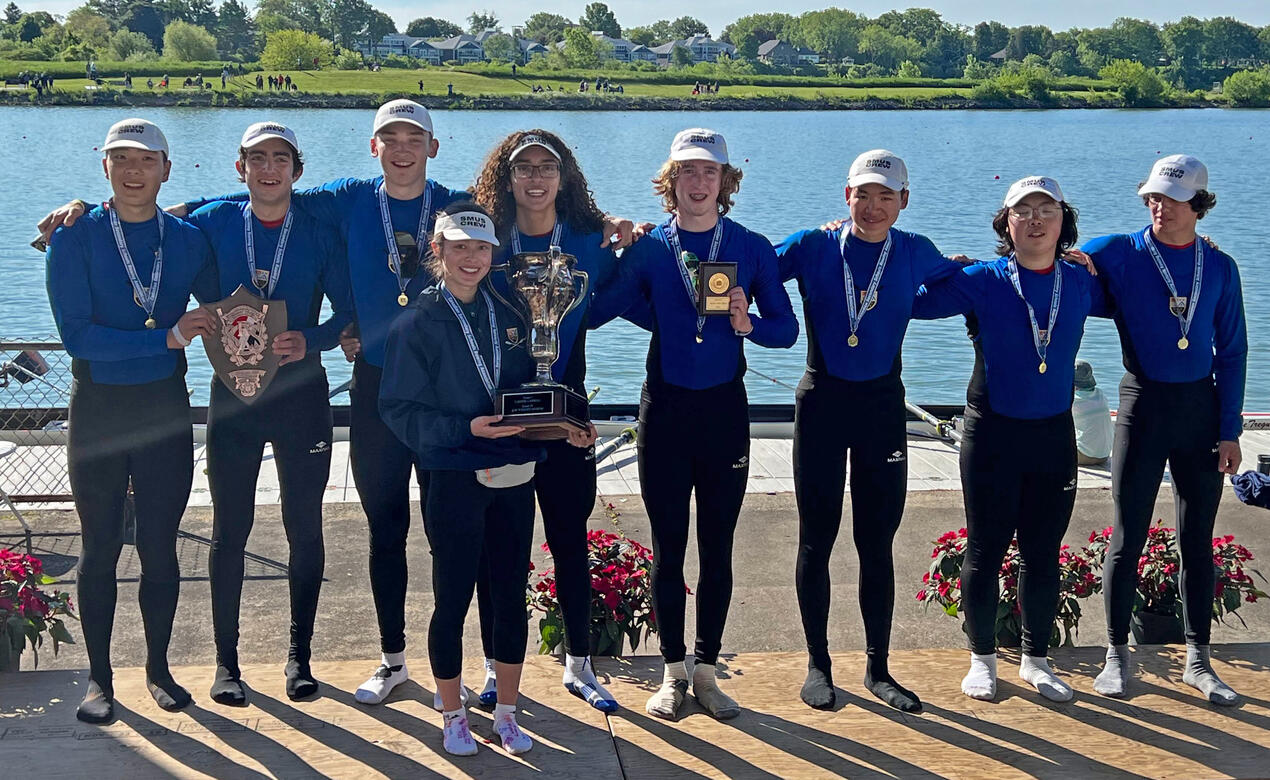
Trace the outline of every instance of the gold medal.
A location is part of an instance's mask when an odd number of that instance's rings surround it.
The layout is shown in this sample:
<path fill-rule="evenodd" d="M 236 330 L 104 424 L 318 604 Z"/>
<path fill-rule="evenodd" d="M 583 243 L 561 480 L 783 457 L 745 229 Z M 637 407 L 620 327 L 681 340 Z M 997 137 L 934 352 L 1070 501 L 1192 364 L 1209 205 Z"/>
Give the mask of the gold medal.
<path fill-rule="evenodd" d="M 403 307 L 407 305 L 409 301 L 408 297 L 403 291 L 397 298 L 398 304 Z"/>
<path fill-rule="evenodd" d="M 702 336 L 699 332 L 695 337 L 695 341 L 698 345 L 699 344 L 703 343 L 703 338 Z"/>
<path fill-rule="evenodd" d="M 1038 367 L 1038 372 L 1041 374 L 1045 374 L 1047 371 L 1047 363 L 1043 360 Z"/>
<path fill-rule="evenodd" d="M 157 327 L 157 321 L 152 317 L 150 317 L 145 320 L 145 327 L 152 330 Z"/>
<path fill-rule="evenodd" d="M 710 275 L 707 285 L 710 291 L 717 295 L 725 293 L 729 288 L 729 279 L 727 274 L 719 272 Z"/>
<path fill-rule="evenodd" d="M 859 340 L 856 334 L 852 333 L 848 338 L 847 343 L 849 347 L 855 347 L 859 344 Z"/>
<path fill-rule="evenodd" d="M 1189 341 L 1187 337 L 1183 336 L 1178 340 L 1177 345 L 1180 350 L 1186 350 L 1189 345 Z"/>

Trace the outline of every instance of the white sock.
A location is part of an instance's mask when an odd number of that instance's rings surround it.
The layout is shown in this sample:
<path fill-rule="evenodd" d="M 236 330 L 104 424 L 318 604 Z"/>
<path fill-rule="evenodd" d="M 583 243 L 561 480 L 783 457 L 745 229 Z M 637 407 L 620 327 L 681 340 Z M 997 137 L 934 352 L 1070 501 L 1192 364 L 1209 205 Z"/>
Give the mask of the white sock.
<path fill-rule="evenodd" d="M 1131 676 L 1130 653 L 1128 645 L 1108 645 L 1104 668 L 1096 678 L 1093 685 L 1094 690 L 1103 695 L 1116 698 L 1125 696 L 1128 681 Z"/>
<path fill-rule="evenodd" d="M 997 657 L 995 653 L 987 654 L 981 654 L 971 653 L 970 669 L 963 679 L 961 686 L 963 693 L 972 698 L 980 700 L 991 700 L 995 697 L 997 680 Z"/>
<path fill-rule="evenodd" d="M 686 698 L 688 687 L 688 676 L 684 662 L 668 663 L 664 665 L 663 682 L 659 690 L 647 700 L 645 709 L 647 713 L 660 718 L 674 720 L 677 716 Z"/>
<path fill-rule="evenodd" d="M 584 699 L 595 708 L 605 712 L 616 711 L 617 703 L 595 678 L 590 657 L 586 656 L 580 657 L 566 654 L 566 661 L 563 676 L 563 684 L 569 690 Z"/>
<path fill-rule="evenodd" d="M 699 663 L 694 666 L 692 673 L 692 688 L 695 698 L 717 719 L 723 720 L 733 718 L 740 714 L 740 708 L 738 704 L 718 687 L 716 676 L 716 665 Z"/>
<path fill-rule="evenodd" d="M 1211 665 L 1210 647 L 1206 645 L 1188 645 L 1186 664 L 1183 681 L 1205 694 L 1211 703 L 1223 706 L 1233 706 L 1239 702 L 1240 696 L 1217 676 Z"/>
<path fill-rule="evenodd" d="M 1060 702 L 1070 701 L 1074 694 L 1073 689 L 1056 675 L 1050 666 L 1047 658 L 1023 655 L 1019 670 L 1020 678 L 1034 686 L 1040 694 L 1051 701 Z"/>
<path fill-rule="evenodd" d="M 381 664 L 374 674 L 355 691 L 355 698 L 359 703 L 368 704 L 381 704 L 395 687 L 408 679 L 409 675 L 405 663 L 405 651 L 396 653 L 383 653 L 381 657 Z"/>
<path fill-rule="evenodd" d="M 459 680 L 460 688 L 460 703 L 461 707 L 466 707 L 469 698 L 469 694 L 467 688 L 464 684 L 461 675 Z M 434 699 L 433 706 L 436 711 L 443 712 L 443 705 L 440 691 L 434 692 Z"/>
<path fill-rule="evenodd" d="M 515 718 L 516 706 L 503 704 L 495 705 L 494 716 L 494 729 L 500 738 L 504 749 L 511 755 L 518 755 L 528 752 L 533 746 L 532 739 L 519 728 Z"/>
<path fill-rule="evenodd" d="M 454 755 L 475 755 L 478 751 L 477 745 L 471 734 L 465 709 L 461 709 L 443 713 L 444 728 L 443 733 L 443 746 L 447 753 Z"/>

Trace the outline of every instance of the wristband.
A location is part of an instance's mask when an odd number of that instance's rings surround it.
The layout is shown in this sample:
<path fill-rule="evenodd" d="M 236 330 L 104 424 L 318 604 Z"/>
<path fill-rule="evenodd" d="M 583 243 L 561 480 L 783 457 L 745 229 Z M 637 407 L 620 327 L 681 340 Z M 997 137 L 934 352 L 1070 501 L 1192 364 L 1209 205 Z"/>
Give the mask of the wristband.
<path fill-rule="evenodd" d="M 185 338 L 181 332 L 178 324 L 174 324 L 170 330 L 176 341 L 183 347 L 188 347 L 193 341 Z"/>
<path fill-rule="evenodd" d="M 743 338 L 748 336 L 754 331 L 754 327 L 752 322 L 749 331 L 742 332 L 734 329 L 734 335 L 738 336 Z"/>

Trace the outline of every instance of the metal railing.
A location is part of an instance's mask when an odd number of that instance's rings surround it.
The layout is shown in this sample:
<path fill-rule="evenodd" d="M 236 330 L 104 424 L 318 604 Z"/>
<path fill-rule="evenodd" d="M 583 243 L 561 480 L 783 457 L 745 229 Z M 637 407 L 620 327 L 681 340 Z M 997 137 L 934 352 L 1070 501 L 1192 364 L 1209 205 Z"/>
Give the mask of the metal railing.
<path fill-rule="evenodd" d="M 19 446 L 14 454 L 0 461 L 0 488 L 16 502 L 52 502 L 69 501 L 71 496 L 66 460 L 67 407 L 71 382 L 71 360 L 57 339 L 39 340 L 0 340 L 0 440 L 12 441 Z"/>

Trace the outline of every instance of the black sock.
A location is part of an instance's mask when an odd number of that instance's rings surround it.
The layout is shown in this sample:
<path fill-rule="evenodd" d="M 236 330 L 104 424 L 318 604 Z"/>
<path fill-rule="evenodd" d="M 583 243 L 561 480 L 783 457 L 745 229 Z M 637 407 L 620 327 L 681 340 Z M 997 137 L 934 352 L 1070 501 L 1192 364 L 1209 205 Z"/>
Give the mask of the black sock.
<path fill-rule="evenodd" d="M 809 706 L 816 709 L 833 709 L 836 699 L 831 670 L 832 665 L 827 653 L 815 653 L 810 656 L 808 667 L 808 674 L 800 692 L 801 699 Z"/>
<path fill-rule="evenodd" d="M 113 690 L 100 686 L 97 682 L 90 680 L 87 690 L 81 703 L 77 709 L 76 716 L 80 721 L 97 724 L 109 722 L 114 718 L 113 703 Z"/>
<path fill-rule="evenodd" d="M 158 675 L 147 673 L 147 688 L 157 704 L 166 711 L 176 711 L 184 708 L 192 702 L 192 698 L 188 691 L 174 681 L 170 673 L 165 670 Z"/>
<path fill-rule="evenodd" d="M 234 706 L 244 706 L 246 702 L 246 692 L 240 680 L 240 673 L 236 665 L 232 669 L 223 664 L 218 664 L 215 674 L 214 681 L 210 691 L 211 698 L 217 703 Z"/>
<path fill-rule="evenodd" d="M 900 685 L 890 676 L 885 658 L 869 658 L 866 665 L 866 674 L 864 680 L 864 686 L 878 698 L 888 705 L 904 712 L 920 712 L 922 707 L 920 700 L 915 694 Z"/>
<path fill-rule="evenodd" d="M 296 700 L 310 696 L 316 693 L 319 687 L 318 682 L 314 679 L 307 661 L 302 661 L 296 658 L 291 658 L 286 665 L 285 669 L 286 687 L 286 692 L 289 699 Z"/>

